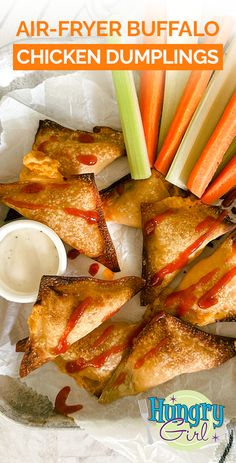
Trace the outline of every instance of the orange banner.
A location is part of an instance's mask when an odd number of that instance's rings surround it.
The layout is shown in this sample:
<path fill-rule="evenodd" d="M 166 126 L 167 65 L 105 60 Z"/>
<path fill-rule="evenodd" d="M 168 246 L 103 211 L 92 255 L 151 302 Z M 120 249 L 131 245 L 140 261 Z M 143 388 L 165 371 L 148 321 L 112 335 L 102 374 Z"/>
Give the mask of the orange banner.
<path fill-rule="evenodd" d="M 168 70 L 192 70 L 196 69 L 207 70 L 219 70 L 223 69 L 223 45 L 217 44 L 145 44 L 60 44 L 43 44 L 13 44 L 13 66 L 14 70 L 119 70 L 123 69 L 130 70 L 153 70 L 157 69 Z"/>

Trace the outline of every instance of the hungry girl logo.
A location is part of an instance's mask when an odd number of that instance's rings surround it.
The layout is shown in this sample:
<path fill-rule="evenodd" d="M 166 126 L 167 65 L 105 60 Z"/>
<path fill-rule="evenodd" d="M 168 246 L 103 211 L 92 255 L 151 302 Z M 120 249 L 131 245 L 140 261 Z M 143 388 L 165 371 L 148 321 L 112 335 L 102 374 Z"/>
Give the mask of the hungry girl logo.
<path fill-rule="evenodd" d="M 170 445 L 182 450 L 193 450 L 207 444 L 219 442 L 220 436 L 219 430 L 222 426 L 224 421 L 224 406 L 211 403 L 208 398 L 196 391 L 188 390 L 182 390 L 174 393 L 165 398 L 149 397 L 149 421 L 156 423 L 160 438 Z"/>

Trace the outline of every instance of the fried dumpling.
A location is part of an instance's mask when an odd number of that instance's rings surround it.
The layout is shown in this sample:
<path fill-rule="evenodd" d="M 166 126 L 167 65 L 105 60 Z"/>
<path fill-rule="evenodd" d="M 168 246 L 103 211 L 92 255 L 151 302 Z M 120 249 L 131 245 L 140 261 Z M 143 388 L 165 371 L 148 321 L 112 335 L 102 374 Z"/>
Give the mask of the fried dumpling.
<path fill-rule="evenodd" d="M 142 294 L 142 303 L 145 305 L 154 301 L 161 292 L 174 278 L 182 269 L 186 265 L 199 255 L 208 243 L 218 237 L 231 230 L 236 226 L 226 219 L 227 212 L 222 212 L 217 208 L 212 208 L 202 204 L 200 200 L 189 198 L 179 197 L 171 197 L 155 203 L 147 204 L 143 204 L 141 208 L 142 212 L 143 238 L 143 276 L 147 281 L 147 285 Z"/>
<path fill-rule="evenodd" d="M 86 336 L 72 345 L 66 353 L 56 358 L 55 362 L 62 372 L 71 375 L 79 385 L 83 387 L 89 392 L 98 396 L 100 395 L 105 385 L 120 362 L 127 349 L 129 348 L 133 338 L 138 333 L 138 325 L 133 323 L 107 321 Z"/>
<path fill-rule="evenodd" d="M 82 174 L 84 175 L 75 176 L 61 182 L 18 182 L 10 184 L 0 184 L 0 201 L 19 212 L 26 218 L 36 220 L 45 224 L 52 228 L 60 237 L 63 241 L 79 251 L 79 252 L 100 262 L 113 271 L 119 271 L 119 267 L 114 246 L 108 231 L 102 210 L 100 197 L 95 183 L 93 174 Z"/>
<path fill-rule="evenodd" d="M 133 227 L 141 228 L 141 216 L 140 205 L 144 202 L 154 202 L 170 196 L 170 189 L 172 186 L 166 182 L 163 176 L 153 169 L 150 177 L 143 180 L 133 180 L 128 176 L 116 182 L 106 189 L 100 192 L 103 204 L 104 215 L 106 220 L 111 221 Z"/>
<path fill-rule="evenodd" d="M 138 277 L 126 277 L 112 281 L 107 281 L 83 277 L 61 277 L 47 276 L 42 278 L 38 297 L 28 321 L 29 331 L 29 337 L 20 369 L 20 376 L 25 376 L 38 367 L 43 364 L 66 352 L 72 344 L 85 336 L 111 317 L 130 299 L 143 287 L 144 281 Z"/>
<path fill-rule="evenodd" d="M 234 341 L 231 337 L 227 339 L 219 336 L 209 334 L 199 330 L 192 326 L 170 315 L 160 311 L 149 323 L 134 340 L 133 346 L 121 362 L 106 385 L 99 400 L 100 403 L 108 403 L 125 396 L 130 395 L 134 395 L 147 390 L 167 381 L 181 374 L 195 372 L 216 367 L 222 364 L 235 355 L 235 350 Z"/>
<path fill-rule="evenodd" d="M 85 173 L 93 173 L 97 174 L 116 159 L 125 154 L 125 146 L 122 132 L 108 127 L 94 127 L 93 132 L 87 132 L 79 130 L 72 130 L 64 127 L 50 120 L 40 121 L 33 146 L 33 151 L 38 151 L 50 158 L 59 162 L 59 170 L 62 176 L 66 176 Z"/>
<path fill-rule="evenodd" d="M 174 292 L 167 295 L 163 294 L 153 303 L 151 316 L 157 311 L 161 309 L 193 324 L 202 325 L 213 323 L 218 320 L 231 319 L 236 319 L 236 242 L 233 237 L 228 237 L 213 254 L 197 263 L 190 269 Z"/>
<path fill-rule="evenodd" d="M 28 181 L 35 182 L 48 180 L 59 181 L 59 182 L 64 180 L 64 176 L 60 172 L 60 163 L 57 159 L 53 159 L 46 155 L 42 152 L 34 150 L 32 150 L 24 156 L 23 161 L 23 168 L 20 173 L 19 178 L 20 181 Z"/>

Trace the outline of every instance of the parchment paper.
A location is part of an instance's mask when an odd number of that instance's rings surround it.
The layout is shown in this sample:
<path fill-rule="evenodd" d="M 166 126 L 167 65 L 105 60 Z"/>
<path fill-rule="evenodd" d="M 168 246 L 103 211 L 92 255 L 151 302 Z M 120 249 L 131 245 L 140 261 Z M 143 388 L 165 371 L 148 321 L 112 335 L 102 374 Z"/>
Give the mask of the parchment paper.
<path fill-rule="evenodd" d="M 134 462 L 144 462 L 165 461 L 179 463 L 190 461 L 190 453 L 178 451 L 157 440 L 157 433 L 154 425 L 151 430 L 155 442 L 151 445 L 147 445 L 147 436 L 144 422 L 140 416 L 137 399 L 154 395 L 162 397 L 180 389 L 192 389 L 204 393 L 212 402 L 225 405 L 226 419 L 236 417 L 235 385 L 236 363 L 234 358 L 217 369 L 181 376 L 153 390 L 135 397 L 128 397 L 109 405 L 98 405 L 97 400 L 78 387 L 70 377 L 59 372 L 54 363 L 46 364 L 23 380 L 29 386 L 39 393 L 47 395 L 52 402 L 61 387 L 68 385 L 72 387 L 69 403 L 82 403 L 83 409 L 74 416 L 76 422 L 96 439 L 121 453 Z M 95 125 L 108 125 L 114 128 L 119 128 L 120 124 L 110 72 L 89 72 L 76 72 L 76 73 L 50 78 L 32 89 L 17 90 L 4 97 L 0 106 L 1 134 L 0 159 L 0 181 L 8 182 L 16 179 L 21 168 L 23 155 L 31 148 L 38 125 L 38 121 L 43 118 L 49 118 L 70 128 L 91 129 Z M 16 304 L 0 299 L 0 374 L 18 377 L 19 365 L 22 354 L 15 354 L 15 343 L 28 334 L 27 319 L 33 304 Z M 108 224 L 118 255 L 121 271 L 116 277 L 123 275 L 141 275 L 142 236 L 139 230 L 113 224 Z M 108 185 L 128 172 L 127 160 L 123 158 L 116 161 L 98 176 L 97 183 L 100 188 Z M 116 317 L 131 320 L 139 319 L 144 309 L 139 306 L 139 297 L 137 296 L 120 311 Z M 67 275 L 87 275 L 91 259 L 81 256 L 74 261 L 68 261 Z M 216 445 L 208 446 L 191 453 L 191 462 L 198 463 L 213 462 Z M 207 327 L 209 331 L 236 337 L 236 325 L 232 323 L 220 323 Z M 0 213 L 4 217 L 6 209 L 1 206 Z M 224 439 L 225 427 L 221 431 L 221 439 Z M 102 278 L 102 267 L 98 276 Z"/>

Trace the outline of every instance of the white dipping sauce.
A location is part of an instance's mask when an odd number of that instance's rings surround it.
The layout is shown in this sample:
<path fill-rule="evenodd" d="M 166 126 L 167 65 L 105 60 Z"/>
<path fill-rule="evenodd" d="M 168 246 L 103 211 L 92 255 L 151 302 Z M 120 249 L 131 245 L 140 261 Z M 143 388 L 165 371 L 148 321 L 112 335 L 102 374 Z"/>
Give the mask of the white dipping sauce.
<path fill-rule="evenodd" d="M 26 228 L 10 232 L 0 243 L 0 253 L 1 257 L 0 268 L 0 280 L 9 288 L 22 293 L 34 292 L 38 290 L 41 277 L 44 275 L 57 274 L 59 263 L 59 258 L 57 249 L 51 239 L 42 231 L 35 229 Z"/>

